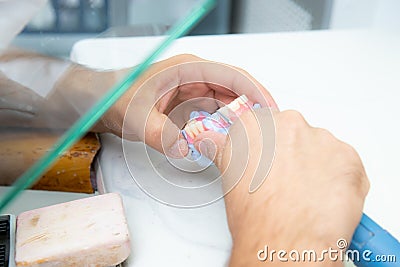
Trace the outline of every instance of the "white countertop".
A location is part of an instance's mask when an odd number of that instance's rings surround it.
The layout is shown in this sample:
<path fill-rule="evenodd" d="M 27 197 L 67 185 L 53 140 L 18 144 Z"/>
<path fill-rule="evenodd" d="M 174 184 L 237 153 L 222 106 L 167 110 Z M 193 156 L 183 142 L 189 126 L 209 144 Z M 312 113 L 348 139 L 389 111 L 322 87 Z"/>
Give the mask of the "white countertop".
<path fill-rule="evenodd" d="M 400 238 L 400 219 L 398 206 L 400 202 L 400 172 L 398 168 L 400 145 L 399 101 L 400 95 L 400 38 L 393 34 L 362 31 L 314 31 L 308 32 L 266 34 L 186 37 L 177 41 L 163 54 L 163 58 L 182 53 L 191 53 L 204 58 L 235 65 L 247 70 L 268 88 L 281 109 L 295 109 L 302 112 L 311 125 L 327 128 L 339 138 L 353 145 L 358 151 L 363 161 L 371 182 L 371 189 L 364 209 L 367 214 L 398 238 Z M 228 258 L 231 241 L 227 227 L 223 200 L 199 209 L 179 209 L 166 206 L 150 198 L 137 187 L 126 167 L 119 138 L 105 135 L 101 138 L 103 146 L 100 161 L 100 170 L 103 176 L 106 191 L 116 191 L 122 193 L 132 234 L 133 253 L 129 259 L 129 266 L 223 266 Z M 72 59 L 80 63 L 99 68 L 115 68 L 133 66 L 159 41 L 159 37 L 128 38 L 85 40 L 76 44 L 71 55 Z M 127 149 L 134 152 L 136 144 L 132 143 Z"/>

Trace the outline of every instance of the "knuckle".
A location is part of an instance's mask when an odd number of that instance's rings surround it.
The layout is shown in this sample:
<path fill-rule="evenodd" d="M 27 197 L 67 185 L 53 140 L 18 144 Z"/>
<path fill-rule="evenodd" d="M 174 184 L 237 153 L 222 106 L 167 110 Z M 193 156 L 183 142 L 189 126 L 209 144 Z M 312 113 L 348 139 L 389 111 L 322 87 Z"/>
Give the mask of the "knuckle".
<path fill-rule="evenodd" d="M 366 196 L 368 193 L 370 189 L 370 183 L 368 178 L 366 174 L 365 176 L 364 174 L 361 185 L 360 192 L 363 197 L 367 197 Z"/>
<path fill-rule="evenodd" d="M 340 155 L 345 165 L 344 170 L 344 176 L 347 180 L 349 184 L 354 190 L 358 195 L 364 198 L 367 194 L 370 188 L 370 184 L 366 174 L 365 169 L 362 162 L 360 157 L 356 150 L 350 145 L 340 141 Z"/>
<path fill-rule="evenodd" d="M 350 145 L 344 142 L 339 141 L 340 145 L 339 146 L 342 152 L 342 154 L 345 158 L 346 159 L 351 161 L 360 165 L 362 165 L 361 160 L 358 153 L 353 146 Z"/>
<path fill-rule="evenodd" d="M 314 128 L 315 135 L 321 143 L 321 145 L 328 146 L 336 146 L 339 142 L 339 144 L 341 143 L 329 130 L 322 128 Z"/>
<path fill-rule="evenodd" d="M 344 178 L 346 178 L 347 185 L 352 189 L 354 193 L 363 198 L 366 196 L 369 190 L 369 182 L 362 165 L 351 165 L 353 166 L 348 166 L 345 170 L 344 174 Z"/>
<path fill-rule="evenodd" d="M 337 140 L 334 136 L 329 130 L 322 128 L 314 128 L 315 132 L 316 130 L 317 135 L 324 139 L 331 140 L 329 139 L 336 140 Z"/>
<path fill-rule="evenodd" d="M 297 111 L 292 110 L 288 110 L 280 113 L 276 116 L 275 123 L 277 134 L 278 139 L 282 141 L 279 141 L 279 143 L 291 146 L 296 146 L 303 143 L 305 137 L 309 136 L 309 129 L 311 129 L 306 122 L 303 116 Z"/>
<path fill-rule="evenodd" d="M 286 110 L 288 111 L 284 111 L 280 114 L 281 116 L 281 120 L 286 126 L 291 128 L 294 129 L 302 128 L 307 125 L 306 121 L 301 113 L 295 110 Z"/>

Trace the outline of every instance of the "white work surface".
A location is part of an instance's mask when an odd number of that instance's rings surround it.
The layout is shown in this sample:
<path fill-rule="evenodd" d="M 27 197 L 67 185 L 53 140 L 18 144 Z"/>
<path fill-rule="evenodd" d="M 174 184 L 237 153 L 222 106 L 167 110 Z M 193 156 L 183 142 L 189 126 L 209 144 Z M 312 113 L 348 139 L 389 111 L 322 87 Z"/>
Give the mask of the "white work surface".
<path fill-rule="evenodd" d="M 186 37 L 175 42 L 162 58 L 182 53 L 191 53 L 204 58 L 238 66 L 248 71 L 269 90 L 281 109 L 295 109 L 302 112 L 311 125 L 327 128 L 339 138 L 353 145 L 358 151 L 363 161 L 371 182 L 371 188 L 364 211 L 395 236 L 400 239 L 400 177 L 399 173 L 400 129 L 399 119 L 400 111 L 400 39 L 393 34 L 362 31 L 314 31 L 312 32 Z M 128 262 L 130 266 L 224 266 L 228 259 L 231 242 L 227 226 L 223 200 L 199 209 L 179 209 L 163 205 L 149 197 L 136 186 L 127 169 L 123 156 L 120 139 L 112 136 L 103 136 L 99 171 L 103 176 L 106 191 L 120 192 L 123 197 L 132 236 L 132 254 Z M 86 40 L 76 43 L 71 56 L 74 61 L 94 67 L 106 69 L 133 66 L 159 41 L 159 37 L 129 38 Z"/>

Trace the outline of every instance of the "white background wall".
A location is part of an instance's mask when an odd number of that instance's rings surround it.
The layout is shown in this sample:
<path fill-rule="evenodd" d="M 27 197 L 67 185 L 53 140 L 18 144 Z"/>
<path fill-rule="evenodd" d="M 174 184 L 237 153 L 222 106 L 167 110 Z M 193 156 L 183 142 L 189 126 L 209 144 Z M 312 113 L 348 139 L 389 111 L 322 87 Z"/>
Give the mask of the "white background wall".
<path fill-rule="evenodd" d="M 330 26 L 333 29 L 360 28 L 375 28 L 396 30 L 400 30 L 400 0 L 334 0 L 332 10 Z"/>
<path fill-rule="evenodd" d="M 325 1 L 326 9 L 321 10 L 315 7 L 323 0 L 235 0 L 237 4 L 239 16 L 235 17 L 235 27 L 234 32 L 260 32 L 283 31 L 308 30 L 311 22 L 306 20 L 307 16 L 311 15 L 313 21 L 316 17 L 323 16 L 326 20 L 331 21 L 326 25 L 331 29 L 371 28 L 379 28 L 400 30 L 400 0 L 329 0 Z M 315 12 L 323 13 L 317 15 Z"/>

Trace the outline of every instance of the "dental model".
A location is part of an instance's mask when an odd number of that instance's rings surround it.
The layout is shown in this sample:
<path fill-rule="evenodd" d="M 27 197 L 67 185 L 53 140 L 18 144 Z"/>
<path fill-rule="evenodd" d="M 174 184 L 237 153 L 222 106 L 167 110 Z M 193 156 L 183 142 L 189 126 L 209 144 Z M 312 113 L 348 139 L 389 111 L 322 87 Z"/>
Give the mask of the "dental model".
<path fill-rule="evenodd" d="M 211 114 L 204 111 L 194 111 L 190 114 L 190 118 L 182 131 L 183 136 L 187 140 L 191 158 L 197 161 L 200 166 L 209 166 L 212 162 L 208 159 L 201 156 L 194 146 L 194 139 L 201 133 L 207 131 L 213 131 L 225 134 L 227 134 L 229 128 L 239 117 L 244 112 L 260 106 L 259 104 L 252 105 L 251 101 L 244 95 L 242 95 L 227 105 L 218 109 L 215 113 Z"/>
<path fill-rule="evenodd" d="M 214 113 L 210 114 L 204 111 L 195 111 L 191 113 L 190 119 L 186 124 L 183 130 L 183 134 L 189 143 L 193 143 L 193 141 L 197 135 L 203 132 L 211 130 L 219 132 L 222 130 L 225 133 L 228 127 L 244 112 L 252 108 L 252 106 L 250 102 L 246 96 L 242 95 L 234 100 L 229 104 L 219 109 Z"/>

